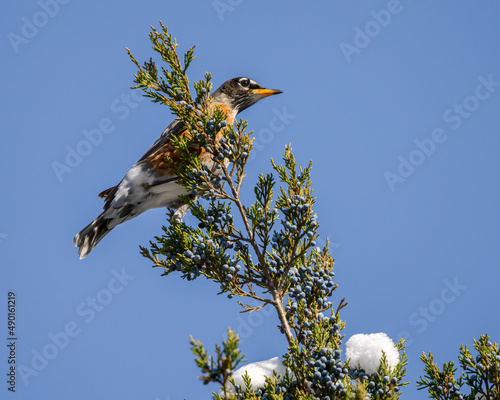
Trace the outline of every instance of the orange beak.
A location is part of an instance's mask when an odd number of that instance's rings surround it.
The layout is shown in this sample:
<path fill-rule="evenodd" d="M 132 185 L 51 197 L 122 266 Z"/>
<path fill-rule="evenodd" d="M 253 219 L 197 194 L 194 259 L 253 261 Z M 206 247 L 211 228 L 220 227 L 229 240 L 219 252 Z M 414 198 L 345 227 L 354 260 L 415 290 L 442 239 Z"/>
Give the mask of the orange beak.
<path fill-rule="evenodd" d="M 259 99 L 278 94 L 283 93 L 281 90 L 270 89 L 266 89 L 262 88 L 263 89 L 251 89 L 252 94 L 256 95 Z"/>

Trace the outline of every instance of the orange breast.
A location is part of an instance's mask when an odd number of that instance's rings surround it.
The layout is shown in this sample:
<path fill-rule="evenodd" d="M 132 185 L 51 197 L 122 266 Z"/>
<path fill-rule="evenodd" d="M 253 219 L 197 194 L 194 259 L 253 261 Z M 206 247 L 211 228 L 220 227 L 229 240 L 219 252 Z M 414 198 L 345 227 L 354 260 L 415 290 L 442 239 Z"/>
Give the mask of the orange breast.
<path fill-rule="evenodd" d="M 170 176 L 174 175 L 174 165 L 180 162 L 181 155 L 177 149 L 173 146 L 171 142 L 167 142 L 155 152 L 145 159 L 156 172 L 158 176 Z M 190 150 L 191 153 L 196 153 L 202 163 L 211 167 L 212 163 L 212 156 L 203 148 L 193 147 Z M 221 103 L 217 104 L 227 116 L 226 121 L 228 125 L 232 125 L 235 118 L 234 111 L 225 104 Z M 179 134 L 183 137 L 187 137 L 188 131 L 185 129 Z M 222 130 L 216 135 L 217 142 L 222 138 Z"/>

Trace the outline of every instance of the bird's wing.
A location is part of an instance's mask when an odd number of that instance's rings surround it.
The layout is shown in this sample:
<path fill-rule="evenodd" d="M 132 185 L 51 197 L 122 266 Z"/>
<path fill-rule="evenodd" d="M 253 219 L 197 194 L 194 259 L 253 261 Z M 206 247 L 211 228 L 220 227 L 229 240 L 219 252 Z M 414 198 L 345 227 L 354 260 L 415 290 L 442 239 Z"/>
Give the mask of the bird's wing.
<path fill-rule="evenodd" d="M 137 164 L 148 162 L 166 145 L 167 145 L 173 135 L 180 135 L 186 131 L 185 126 L 183 122 L 177 119 L 170 123 L 167 127 L 154 143 L 139 160 Z M 106 209 L 109 204 L 113 200 L 118 188 L 123 179 L 119 184 L 105 190 L 98 195 L 99 198 L 103 198 L 105 202 L 104 208 Z M 165 177 L 160 180 L 159 184 L 165 183 L 165 181 L 172 181 L 177 180 L 177 177 L 171 177 L 169 178 Z"/>
<path fill-rule="evenodd" d="M 138 162 L 141 162 L 149 158 L 171 140 L 171 136 L 176 135 L 182 134 L 185 130 L 185 126 L 183 122 L 177 119 L 170 123 L 167 127 L 151 147 L 147 151 L 141 158 Z"/>

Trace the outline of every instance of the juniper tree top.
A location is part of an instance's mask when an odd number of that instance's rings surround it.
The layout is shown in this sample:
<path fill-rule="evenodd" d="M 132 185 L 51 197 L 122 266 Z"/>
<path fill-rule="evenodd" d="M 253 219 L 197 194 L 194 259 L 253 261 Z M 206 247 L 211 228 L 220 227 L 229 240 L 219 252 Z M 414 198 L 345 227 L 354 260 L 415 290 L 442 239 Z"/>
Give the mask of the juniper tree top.
<path fill-rule="evenodd" d="M 237 384 L 231 376 L 244 357 L 238 347 L 238 336 L 229 328 L 227 340 L 217 347 L 215 356 L 210 355 L 201 343 L 191 338 L 191 347 L 204 384 L 217 383 L 221 389 L 213 392 L 213 399 L 390 399 L 401 398 L 407 361 L 402 340 L 394 347 L 400 352 L 398 361 L 389 360 L 383 351 L 377 368 L 365 370 L 360 364 L 352 365 L 342 354 L 341 346 L 345 324 L 339 313 L 347 304 L 344 299 L 335 299 L 334 261 L 326 244 L 323 248 L 317 247 L 319 221 L 313 209 L 316 199 L 313 195 L 311 176 L 312 163 L 303 168 L 297 165 L 290 145 L 286 146 L 281 162 L 270 161 L 273 172 L 247 178 L 247 162 L 253 147 L 253 139 L 244 120 L 233 121 L 226 106 L 213 106 L 217 91 L 211 95 L 211 75 L 207 72 L 204 79 L 194 83 L 195 99 L 191 95 L 186 70 L 194 57 L 192 48 L 185 53 L 183 65 L 176 51 L 177 44 L 163 24 L 160 33 L 153 28 L 150 37 L 154 49 L 167 65 L 159 69 L 152 60 L 141 65 L 129 54 L 139 70 L 135 77 L 136 88 L 141 88 L 153 101 L 166 104 L 186 128 L 186 135 L 171 135 L 169 139 L 175 151 L 176 159 L 164 154 L 164 161 L 171 163 L 178 184 L 184 188 L 182 200 L 198 222 L 193 225 L 185 222 L 172 209 L 167 215 L 167 225 L 163 227 L 163 235 L 141 249 L 143 256 L 162 269 L 164 276 L 178 275 L 190 281 L 203 276 L 218 285 L 220 292 L 242 306 L 242 312 L 258 312 L 264 307 L 273 307 L 279 320 L 278 328 L 289 348 L 282 358 L 286 371 L 282 376 L 270 373 L 261 387 L 253 386 L 250 376 L 244 375 L 243 383 Z M 472 400 L 478 392 L 490 400 L 497 397 L 500 359 L 498 345 L 492 344 L 487 348 L 479 346 L 480 357 L 474 362 L 467 351 L 463 350 L 462 361 L 468 377 L 454 379 L 452 365 L 440 371 L 430 358 L 425 358 L 427 376 L 418 384 L 428 389 L 429 396 L 436 399 L 466 398 Z M 255 181 L 253 198 L 242 198 L 241 189 L 246 182 L 245 178 Z M 465 397 L 461 392 L 464 378 L 472 387 L 471 393 Z M 201 162 L 198 153 L 203 151 L 210 163 Z M 249 79 L 239 83 L 250 87 L 256 84 Z"/>
<path fill-rule="evenodd" d="M 382 362 L 378 376 L 370 379 L 361 371 L 351 371 L 348 362 L 342 361 L 340 346 L 345 323 L 340 319 L 340 310 L 347 304 L 342 298 L 335 307 L 331 297 L 338 285 L 334 282 L 333 261 L 327 246 L 318 248 L 316 243 L 319 223 L 313 209 L 316 200 L 311 187 L 311 163 L 305 167 L 297 166 L 291 147 L 287 146 L 281 163 L 270 160 L 274 173 L 258 175 L 254 190 L 254 199 L 248 203 L 239 195 L 246 176 L 246 164 L 253 147 L 251 133 L 246 131 L 247 123 L 241 120 L 227 125 L 228 109 L 212 106 L 211 75 L 207 73 L 205 79 L 194 84 L 196 95 L 194 101 L 190 94 L 186 70 L 193 57 L 193 48 L 184 55 L 186 63 L 183 67 L 176 51 L 177 44 L 162 24 L 162 32 L 153 29 L 150 37 L 154 48 L 171 69 L 162 68 L 163 77 L 152 59 L 142 66 L 131 56 L 139 69 L 135 79 L 136 85 L 155 101 L 166 104 L 186 127 L 187 136 L 172 136 L 171 142 L 179 155 L 173 168 L 179 182 L 187 191 L 182 200 L 187 203 L 198 222 L 195 227 L 183 222 L 170 210 L 163 236 L 155 238 L 149 248 L 142 248 L 143 255 L 163 270 L 163 275 L 178 274 L 189 281 L 203 276 L 215 282 L 229 299 L 236 299 L 245 312 L 257 312 L 264 306 L 275 308 L 279 323 L 279 329 L 288 344 L 288 352 L 282 357 L 290 372 L 283 377 L 271 376 L 264 388 L 256 389 L 247 381 L 247 387 L 228 389 L 232 371 L 242 359 L 236 334 L 229 330 L 228 341 L 218 348 L 216 358 L 211 357 L 199 342 L 192 341 L 192 349 L 202 370 L 204 383 L 217 382 L 222 386 L 222 395 L 214 393 L 214 398 L 277 398 L 282 399 L 331 398 L 351 398 L 374 392 L 369 384 L 376 381 L 377 389 L 396 397 L 405 371 L 405 357 L 403 352 L 400 363 L 393 369 Z M 204 165 L 193 152 L 192 148 L 201 149 L 209 155 L 212 165 Z M 248 304 L 247 299 L 257 300 L 258 306 Z"/>

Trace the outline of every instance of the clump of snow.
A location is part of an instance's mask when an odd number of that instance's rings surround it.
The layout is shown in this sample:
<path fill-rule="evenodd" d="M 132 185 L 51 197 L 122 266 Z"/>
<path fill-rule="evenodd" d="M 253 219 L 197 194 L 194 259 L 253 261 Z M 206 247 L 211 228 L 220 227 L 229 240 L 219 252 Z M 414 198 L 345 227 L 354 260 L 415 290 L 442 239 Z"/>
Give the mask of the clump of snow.
<path fill-rule="evenodd" d="M 382 355 L 382 351 L 385 353 L 389 367 L 393 368 L 397 365 L 399 358 L 399 353 L 395 346 L 393 341 L 384 333 L 375 333 L 373 334 L 357 334 L 352 336 L 346 343 L 346 358 L 351 360 L 350 363 L 351 368 L 355 368 L 358 366 L 363 369 L 364 369 L 367 374 L 371 374 L 377 372 Z"/>
<path fill-rule="evenodd" d="M 254 390 L 265 385 L 265 377 L 272 377 L 274 369 L 277 375 L 284 376 L 286 373 L 286 369 L 282 362 L 277 356 L 268 360 L 261 361 L 248 364 L 235 371 L 232 375 L 235 381 L 236 385 L 241 387 L 244 389 L 243 375 L 247 372 L 251 379 L 252 387 Z"/>

